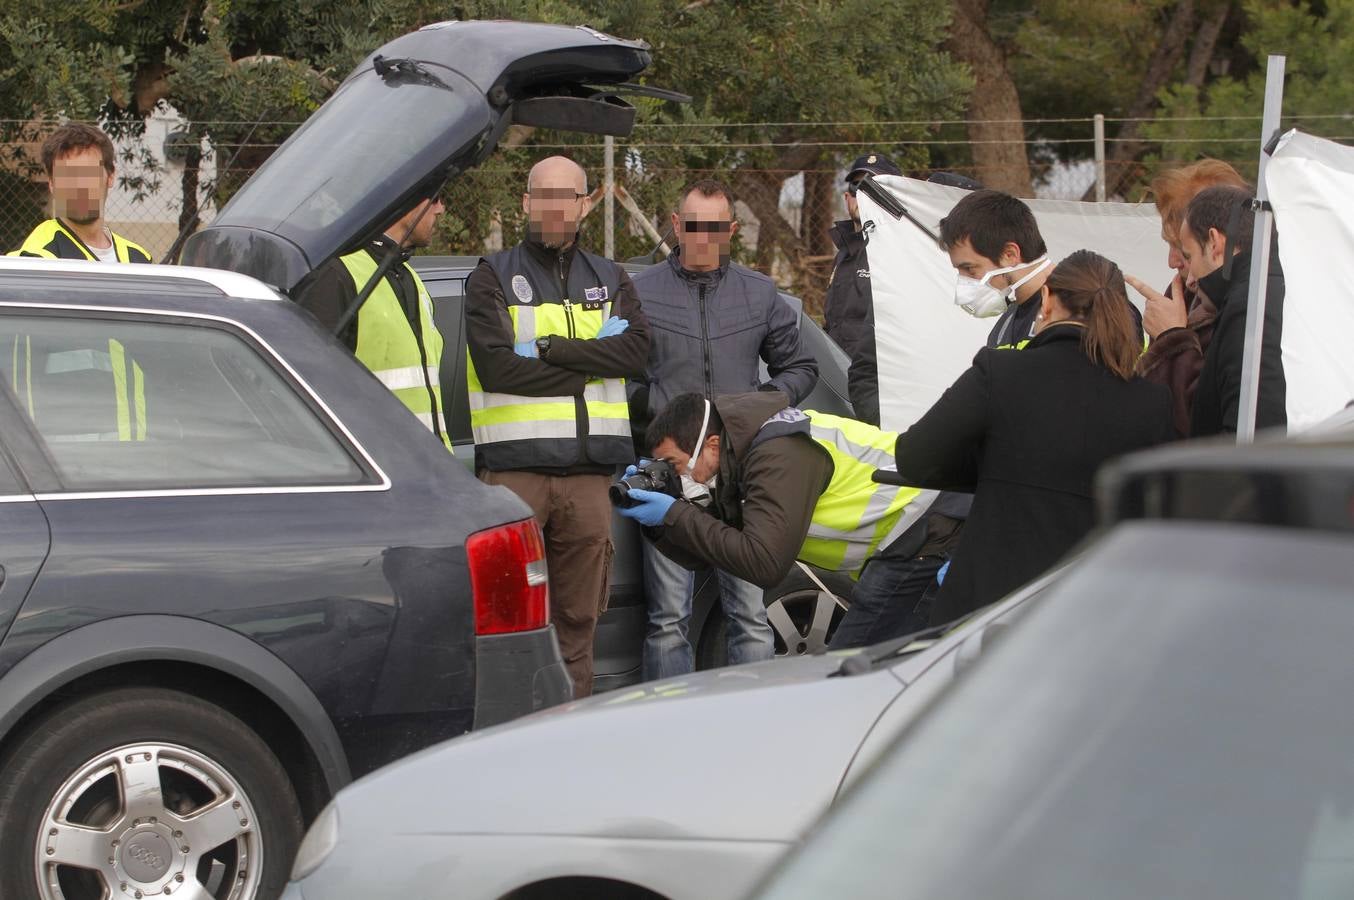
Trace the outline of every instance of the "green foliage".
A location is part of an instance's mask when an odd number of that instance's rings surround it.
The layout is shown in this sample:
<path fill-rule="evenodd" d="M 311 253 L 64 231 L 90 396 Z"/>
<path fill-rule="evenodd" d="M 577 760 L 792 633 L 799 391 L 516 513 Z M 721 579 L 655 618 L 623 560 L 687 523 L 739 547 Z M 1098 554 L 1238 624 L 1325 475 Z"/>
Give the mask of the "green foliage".
<path fill-rule="evenodd" d="M 1241 35 L 1241 45 L 1256 61 L 1256 67 L 1240 75 L 1217 78 L 1201 90 L 1179 85 L 1162 92 L 1160 113 L 1146 131 L 1150 139 L 1165 142 L 1148 163 L 1154 167 L 1207 155 L 1231 161 L 1248 177 L 1255 176 L 1260 138 L 1260 118 L 1263 108 L 1267 55 L 1278 54 L 1287 56 L 1283 128 L 1298 127 L 1309 133 L 1343 139 L 1354 137 L 1354 81 L 1349 74 L 1354 68 L 1354 0 L 1326 0 L 1320 13 L 1307 1 L 1291 5 L 1249 0 L 1245 5 L 1246 26 Z M 1185 117 L 1209 117 L 1204 121 L 1179 120 Z"/>

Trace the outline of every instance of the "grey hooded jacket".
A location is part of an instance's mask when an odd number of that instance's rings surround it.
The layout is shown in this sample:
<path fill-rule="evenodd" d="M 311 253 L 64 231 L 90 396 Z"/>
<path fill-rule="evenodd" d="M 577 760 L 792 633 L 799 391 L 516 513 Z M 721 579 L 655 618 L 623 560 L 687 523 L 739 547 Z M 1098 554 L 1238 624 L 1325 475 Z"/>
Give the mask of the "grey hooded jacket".
<path fill-rule="evenodd" d="M 650 345 L 646 377 L 647 387 L 632 397 L 632 420 L 647 421 L 676 395 L 695 391 L 709 398 L 758 390 L 780 390 L 792 405 L 798 404 L 813 390 L 818 378 L 818 363 L 805 347 L 794 310 L 780 299 L 777 287 L 767 276 L 731 263 L 711 272 L 694 273 L 683 269 L 675 251 L 665 263 L 652 266 L 632 278 L 650 327 Z M 766 361 L 770 380 L 760 382 L 758 359 Z"/>

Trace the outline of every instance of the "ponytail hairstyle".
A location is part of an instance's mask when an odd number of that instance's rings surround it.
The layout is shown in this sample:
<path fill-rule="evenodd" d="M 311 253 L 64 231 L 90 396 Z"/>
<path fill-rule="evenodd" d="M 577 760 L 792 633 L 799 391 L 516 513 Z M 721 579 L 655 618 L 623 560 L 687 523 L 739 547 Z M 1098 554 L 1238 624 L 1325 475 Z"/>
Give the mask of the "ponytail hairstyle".
<path fill-rule="evenodd" d="M 1075 252 L 1060 262 L 1047 279 L 1046 286 L 1069 314 L 1069 320 L 1083 324 L 1082 349 L 1092 361 L 1108 369 L 1120 379 L 1130 380 L 1142 348 L 1129 309 L 1129 302 L 1122 273 L 1115 263 L 1092 251 L 1083 249 Z"/>

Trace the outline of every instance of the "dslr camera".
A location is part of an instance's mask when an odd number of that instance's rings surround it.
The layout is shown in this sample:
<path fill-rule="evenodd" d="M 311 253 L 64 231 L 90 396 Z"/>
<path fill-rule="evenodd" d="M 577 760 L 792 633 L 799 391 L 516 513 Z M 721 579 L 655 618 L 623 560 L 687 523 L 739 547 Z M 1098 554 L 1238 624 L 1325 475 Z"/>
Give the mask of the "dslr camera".
<path fill-rule="evenodd" d="M 639 502 L 631 498 L 630 491 L 641 490 L 662 493 L 678 498 L 682 497 L 682 487 L 680 475 L 670 463 L 661 459 L 643 459 L 637 464 L 635 473 L 624 476 L 609 486 L 609 497 L 612 504 L 619 508 L 631 508 Z"/>

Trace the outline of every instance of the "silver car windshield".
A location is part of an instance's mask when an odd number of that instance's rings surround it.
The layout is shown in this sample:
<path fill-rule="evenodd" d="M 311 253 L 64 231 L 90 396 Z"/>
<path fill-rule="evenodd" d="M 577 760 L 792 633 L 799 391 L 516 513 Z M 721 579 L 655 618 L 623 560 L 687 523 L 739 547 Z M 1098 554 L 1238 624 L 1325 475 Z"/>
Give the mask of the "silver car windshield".
<path fill-rule="evenodd" d="M 1349 561 L 1354 542 L 1336 535 L 1271 528 L 1156 523 L 1122 526 L 1105 539 L 930 710 L 778 876 L 765 897 L 1109 898 L 1346 898 L 1354 896 L 1354 717 L 1348 702 L 1354 679 L 1354 588 Z"/>

